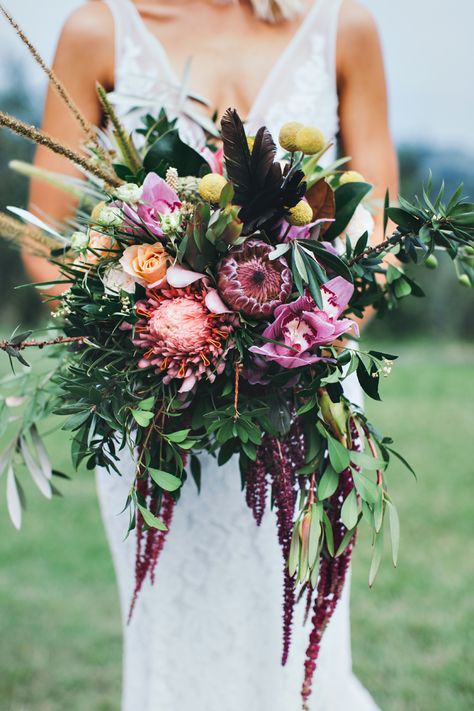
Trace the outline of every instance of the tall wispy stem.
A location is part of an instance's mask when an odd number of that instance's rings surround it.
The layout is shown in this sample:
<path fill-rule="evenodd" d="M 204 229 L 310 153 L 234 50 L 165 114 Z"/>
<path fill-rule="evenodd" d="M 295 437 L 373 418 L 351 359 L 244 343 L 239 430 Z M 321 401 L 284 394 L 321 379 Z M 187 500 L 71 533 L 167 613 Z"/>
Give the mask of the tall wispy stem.
<path fill-rule="evenodd" d="M 98 140 L 94 126 L 86 119 L 64 86 L 55 73 L 46 63 L 38 51 L 28 38 L 22 29 L 2 4 L 0 2 L 0 10 L 4 16 L 16 32 L 34 59 L 47 76 L 49 81 L 81 127 L 86 137 L 87 142 L 94 146 L 94 150 L 107 165 L 111 167 L 110 159 Z"/>
<path fill-rule="evenodd" d="M 108 185 L 117 187 L 123 183 L 117 176 L 104 170 L 92 161 L 60 143 L 41 130 L 33 126 L 29 125 L 10 115 L 0 111 L 0 126 L 4 126 L 13 132 L 39 145 L 43 145 L 59 155 L 63 156 L 82 169 L 102 180 Z"/>

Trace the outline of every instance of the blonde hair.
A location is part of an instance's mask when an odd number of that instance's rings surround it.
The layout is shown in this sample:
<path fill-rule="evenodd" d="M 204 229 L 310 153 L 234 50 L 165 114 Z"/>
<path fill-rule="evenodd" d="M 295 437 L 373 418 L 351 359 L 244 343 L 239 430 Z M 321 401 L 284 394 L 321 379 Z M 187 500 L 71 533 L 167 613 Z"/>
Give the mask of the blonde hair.
<path fill-rule="evenodd" d="M 287 20 L 292 19 L 298 15 L 303 10 L 303 0 L 249 0 L 257 17 L 270 22 L 275 22 L 281 20 Z M 239 2 L 239 0 L 215 0 L 220 4 L 229 4 Z"/>

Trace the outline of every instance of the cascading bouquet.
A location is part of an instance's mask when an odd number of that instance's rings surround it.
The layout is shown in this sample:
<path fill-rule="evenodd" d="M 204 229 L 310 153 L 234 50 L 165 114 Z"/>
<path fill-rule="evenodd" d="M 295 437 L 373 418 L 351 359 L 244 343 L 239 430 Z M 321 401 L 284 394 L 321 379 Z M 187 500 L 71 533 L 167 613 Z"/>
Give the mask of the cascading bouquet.
<path fill-rule="evenodd" d="M 422 296 L 420 288 L 402 269 L 408 263 L 435 266 L 434 250 L 445 250 L 455 262 L 461 283 L 473 283 L 474 206 L 461 199 L 462 187 L 446 204 L 443 189 L 432 202 L 429 188 L 414 205 L 400 198 L 399 208 L 385 204 L 385 232 L 390 219 L 397 227 L 374 247 L 369 241 L 374 222 L 363 203 L 372 188 L 357 172 L 341 170 L 343 159 L 324 169 L 320 160 L 329 147 L 318 129 L 288 122 L 278 136 L 285 157 L 278 161 L 276 144 L 266 127 L 249 137 L 236 111 L 228 109 L 221 122 L 222 145 L 210 137 L 200 152 L 182 141 L 175 122 L 162 110 L 157 119 L 148 114 L 132 139 L 125 132 L 100 86 L 97 91 L 113 127 L 113 151 L 90 136 L 90 156 L 80 157 L 39 132 L 2 113 L 0 123 L 72 158 L 90 177 L 83 185 L 23 166 L 16 167 L 83 196 L 76 222 L 62 233 L 24 211 L 15 209 L 29 224 L 1 215 L 0 230 L 12 241 L 45 256 L 62 274 L 55 284 L 64 286 L 53 315 L 60 333 L 45 341 L 30 341 L 31 333 L 16 333 L 0 347 L 26 367 L 23 351 L 30 346 L 51 346 L 54 364 L 45 375 L 22 374 L 4 379 L 0 411 L 0 431 L 12 425 L 11 406 L 23 405 L 23 416 L 12 417 L 17 429 L 0 459 L 0 473 L 7 470 L 7 503 L 14 525 L 20 526 L 23 495 L 15 470 L 24 461 L 40 490 L 49 498 L 55 491 L 52 468 L 38 426 L 50 414 L 62 416 L 62 429 L 71 433 L 73 464 L 101 465 L 120 475 L 119 456 L 126 447 L 136 454 L 136 473 L 124 508 L 129 514 L 128 529 L 137 533 L 136 584 L 131 610 L 145 578 L 152 577 L 183 488 L 190 475 L 201 486 L 199 452 L 210 452 L 220 464 L 239 456 L 243 492 L 258 526 L 269 504 L 275 512 L 284 565 L 283 665 L 288 658 L 294 604 L 303 597 L 311 623 L 302 690 L 303 707 L 307 707 L 321 639 L 340 597 L 359 525 L 363 522 L 372 530 L 373 555 L 368 582 L 372 585 L 381 561 L 385 522 L 388 518 L 394 565 L 398 554 L 399 521 L 388 491 L 385 472 L 393 451 L 391 438 L 383 437 L 344 393 L 344 380 L 354 372 L 366 394 L 377 400 L 380 377 L 389 373 L 394 355 L 356 348 L 357 319 L 371 306 L 382 316 L 408 294 Z M 398 263 L 386 264 L 388 254 L 397 255 Z"/>

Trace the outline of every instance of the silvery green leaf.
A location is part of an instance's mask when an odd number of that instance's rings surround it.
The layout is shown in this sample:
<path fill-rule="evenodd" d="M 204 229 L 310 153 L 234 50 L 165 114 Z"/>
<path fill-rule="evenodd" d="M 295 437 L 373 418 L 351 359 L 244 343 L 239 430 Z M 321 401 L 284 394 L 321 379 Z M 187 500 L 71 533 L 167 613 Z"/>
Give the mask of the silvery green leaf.
<path fill-rule="evenodd" d="M 311 511 L 311 522 L 309 539 L 308 558 L 309 565 L 311 568 L 315 565 L 319 548 L 319 544 L 321 535 L 321 525 L 319 509 L 317 505 L 313 504 Z"/>
<path fill-rule="evenodd" d="M 32 441 L 35 448 L 40 465 L 44 475 L 48 480 L 52 478 L 52 468 L 49 457 L 43 442 L 35 425 L 34 424 L 30 431 Z"/>
<path fill-rule="evenodd" d="M 396 568 L 398 561 L 398 557 L 400 537 L 400 524 L 398 514 L 396 508 L 390 501 L 386 500 L 386 505 L 388 506 L 390 530 L 391 539 L 392 557 L 393 564 Z"/>
<path fill-rule="evenodd" d="M 294 252 L 295 264 L 300 275 L 303 280 L 308 284 L 308 275 L 307 270 L 297 244 L 295 242 Z"/>
<path fill-rule="evenodd" d="M 7 206 L 7 210 L 11 212 L 19 217 L 25 221 L 35 226 L 59 240 L 61 242 L 67 242 L 67 240 L 59 233 L 48 225 L 42 220 L 37 217 L 30 212 L 26 210 L 12 206 Z"/>
<path fill-rule="evenodd" d="M 45 476 L 39 464 L 34 459 L 30 451 L 24 438 L 20 437 L 20 449 L 25 463 L 33 480 L 40 491 L 46 498 L 51 499 L 52 495 L 51 486 L 48 480 Z"/>
<path fill-rule="evenodd" d="M 289 571 L 290 577 L 293 577 L 297 571 L 300 554 L 300 545 L 299 528 L 297 523 L 293 529 L 293 531 L 290 548 L 289 559 L 288 563 L 289 567 Z"/>
<path fill-rule="evenodd" d="M 22 519 L 22 512 L 21 501 L 12 465 L 9 466 L 7 477 L 7 488 L 6 492 L 7 498 L 7 506 L 10 518 L 13 524 L 17 530 L 20 530 Z"/>
<path fill-rule="evenodd" d="M 383 549 L 383 531 L 379 532 L 381 533 L 375 535 L 375 539 L 371 564 L 369 574 L 369 587 L 372 587 L 379 569 L 382 557 Z"/>
<path fill-rule="evenodd" d="M 289 251 L 290 247 L 290 243 L 283 243 L 278 245 L 277 245 L 273 251 L 268 254 L 268 258 L 273 261 L 284 255 L 285 253 Z"/>

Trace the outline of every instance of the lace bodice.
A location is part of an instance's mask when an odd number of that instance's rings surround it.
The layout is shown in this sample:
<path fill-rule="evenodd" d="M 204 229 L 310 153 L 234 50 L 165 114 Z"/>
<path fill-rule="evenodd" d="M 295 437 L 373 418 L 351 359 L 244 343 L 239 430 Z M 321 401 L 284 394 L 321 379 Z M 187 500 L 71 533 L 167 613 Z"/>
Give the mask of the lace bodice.
<path fill-rule="evenodd" d="M 316 0 L 303 22 L 263 83 L 247 118 L 250 133 L 265 123 L 275 137 L 284 122 L 290 120 L 319 126 L 329 140 L 336 137 L 338 130 L 338 105 L 335 58 L 338 15 L 342 0 Z M 109 95 L 130 130 L 136 126 L 138 116 L 146 110 L 165 108 L 169 115 L 179 119 L 179 128 L 185 139 L 196 145 L 203 144 L 204 137 L 203 130 L 186 115 L 191 106 L 182 95 L 180 82 L 159 39 L 150 33 L 132 0 L 105 0 L 115 18 L 116 42 L 115 90 Z M 325 159 L 331 160 L 334 154 L 330 152 Z"/>

